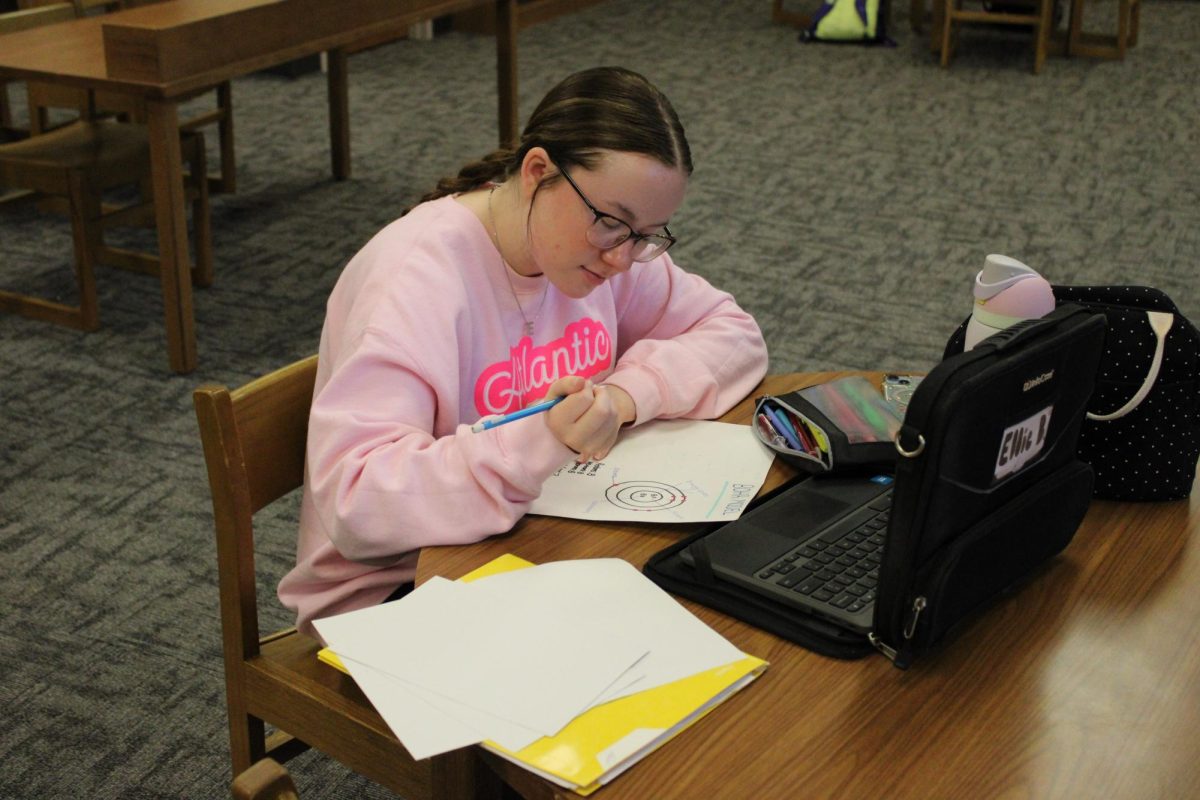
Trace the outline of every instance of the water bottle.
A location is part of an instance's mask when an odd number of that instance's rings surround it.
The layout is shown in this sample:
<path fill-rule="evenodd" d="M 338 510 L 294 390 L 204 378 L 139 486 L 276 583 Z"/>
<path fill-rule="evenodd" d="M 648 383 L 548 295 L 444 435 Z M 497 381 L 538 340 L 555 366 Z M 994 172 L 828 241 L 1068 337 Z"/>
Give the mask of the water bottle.
<path fill-rule="evenodd" d="M 1050 284 L 1034 270 L 1017 260 L 1004 255 L 992 254 L 986 257 L 984 268 L 976 275 L 973 292 L 974 300 L 972 313 L 965 332 L 964 350 L 969 350 L 982 340 L 1022 320 L 1041 317 L 1053 310 L 1056 304 Z"/>

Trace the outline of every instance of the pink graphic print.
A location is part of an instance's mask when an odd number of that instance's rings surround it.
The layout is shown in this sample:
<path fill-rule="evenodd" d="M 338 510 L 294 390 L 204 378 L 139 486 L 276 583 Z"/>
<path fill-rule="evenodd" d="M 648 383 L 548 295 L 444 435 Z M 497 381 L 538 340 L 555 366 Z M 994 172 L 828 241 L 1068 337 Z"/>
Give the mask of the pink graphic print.
<path fill-rule="evenodd" d="M 596 320 L 585 318 L 566 326 L 563 337 L 536 348 L 530 337 L 524 337 L 510 352 L 509 360 L 498 362 L 486 368 L 477 380 L 474 393 L 476 409 L 481 416 L 506 413 L 517 410 L 543 397 L 551 384 L 560 377 L 575 375 L 590 378 L 608 369 L 612 362 L 612 340 L 605 326 Z"/>

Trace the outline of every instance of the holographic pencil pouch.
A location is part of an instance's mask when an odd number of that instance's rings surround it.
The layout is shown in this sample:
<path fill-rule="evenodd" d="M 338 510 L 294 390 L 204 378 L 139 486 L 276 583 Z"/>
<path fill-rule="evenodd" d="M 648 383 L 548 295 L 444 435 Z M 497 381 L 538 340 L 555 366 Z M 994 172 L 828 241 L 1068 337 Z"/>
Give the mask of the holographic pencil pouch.
<path fill-rule="evenodd" d="M 752 426 L 757 437 L 786 461 L 805 473 L 892 472 L 898 455 L 893 440 L 903 422 L 877 388 L 863 376 L 849 376 L 777 396 L 764 396 L 758 399 Z"/>

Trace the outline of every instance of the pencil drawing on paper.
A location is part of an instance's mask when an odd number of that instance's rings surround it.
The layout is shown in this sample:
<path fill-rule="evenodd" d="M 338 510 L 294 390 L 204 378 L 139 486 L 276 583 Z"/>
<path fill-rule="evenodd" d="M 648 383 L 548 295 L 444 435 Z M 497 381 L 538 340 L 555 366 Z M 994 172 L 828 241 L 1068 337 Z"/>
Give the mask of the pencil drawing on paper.
<path fill-rule="evenodd" d="M 543 482 L 541 494 L 530 504 L 529 513 L 596 520 L 675 523 L 736 519 L 762 484 L 774 455 L 754 437 L 747 426 L 703 420 L 658 420 L 626 432 L 601 461 L 566 462 Z"/>
<path fill-rule="evenodd" d="M 661 511 L 670 509 L 680 505 L 686 501 L 687 497 L 679 488 L 661 482 L 641 480 L 616 483 L 610 485 L 605 492 L 606 499 L 615 506 L 634 511 Z"/>

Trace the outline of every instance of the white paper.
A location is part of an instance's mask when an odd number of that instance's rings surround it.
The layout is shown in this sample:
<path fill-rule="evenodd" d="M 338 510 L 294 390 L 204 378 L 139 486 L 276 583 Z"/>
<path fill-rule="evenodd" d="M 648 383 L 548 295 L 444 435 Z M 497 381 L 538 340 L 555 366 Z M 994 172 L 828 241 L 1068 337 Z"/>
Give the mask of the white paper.
<path fill-rule="evenodd" d="M 642 677 L 636 682 L 597 698 L 603 702 L 660 686 L 744 658 L 744 654 L 624 560 L 611 558 L 554 562 L 481 578 L 469 584 L 481 601 L 500 604 L 522 593 L 531 598 L 554 598 L 561 628 L 572 627 L 594 641 L 622 641 L 649 652 L 634 668 Z"/>
<path fill-rule="evenodd" d="M 516 592 L 498 600 L 477 600 L 471 595 L 476 585 L 433 578 L 401 600 L 316 621 L 314 625 L 333 651 L 441 696 L 552 736 L 612 685 L 613 681 L 647 653 L 645 648 L 628 640 L 590 638 L 587 632 L 556 621 L 554 596 Z"/>
<path fill-rule="evenodd" d="M 675 522 L 726 521 L 737 519 L 765 480 L 775 454 L 757 440 L 748 426 L 701 420 L 657 420 L 624 433 L 605 460 L 580 464 L 570 460 L 544 482 L 541 495 L 531 504 L 530 513 L 580 519 L 666 523 Z"/>
<path fill-rule="evenodd" d="M 515 752 L 544 735 L 551 735 L 590 707 L 742 659 L 743 654 L 629 564 L 621 559 L 591 559 L 549 563 L 460 583 L 434 577 L 403 599 L 316 621 L 314 625 L 412 756 L 420 759 L 489 739 Z"/>
<path fill-rule="evenodd" d="M 485 738 L 479 730 L 465 725 L 426 702 L 401 682 L 373 667 L 339 655 L 340 659 L 356 683 L 413 758 L 419 760 L 481 742 Z"/>
<path fill-rule="evenodd" d="M 486 739 L 517 752 L 542 737 L 538 732 L 426 691 L 375 668 L 344 656 L 338 656 L 376 709 L 414 759 L 421 759 L 478 743 Z"/>

